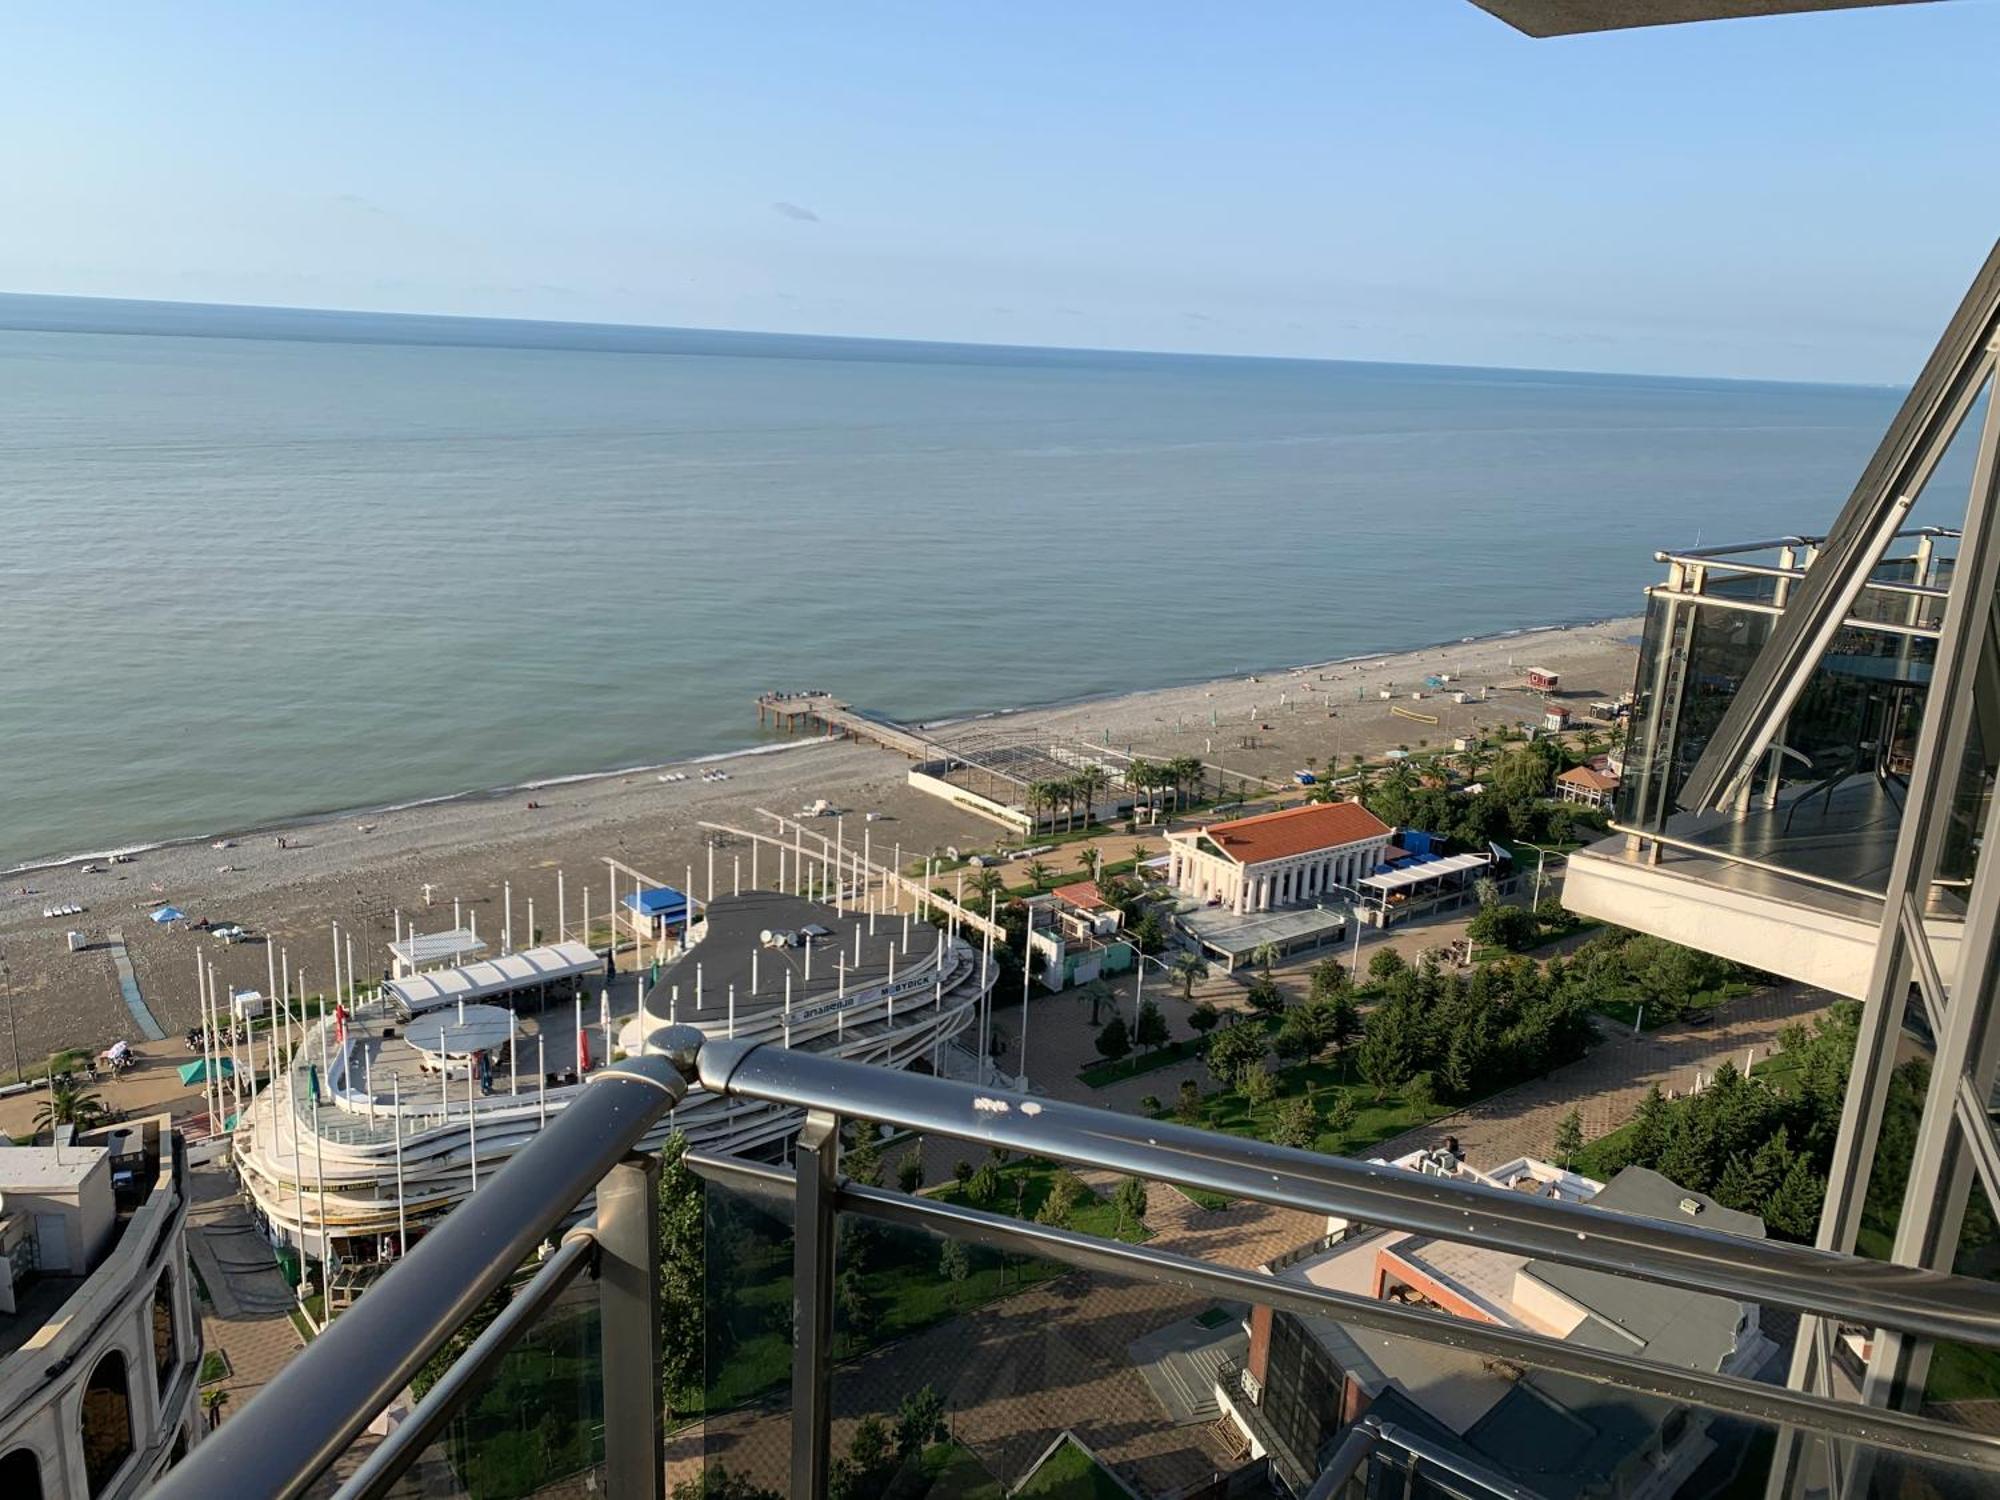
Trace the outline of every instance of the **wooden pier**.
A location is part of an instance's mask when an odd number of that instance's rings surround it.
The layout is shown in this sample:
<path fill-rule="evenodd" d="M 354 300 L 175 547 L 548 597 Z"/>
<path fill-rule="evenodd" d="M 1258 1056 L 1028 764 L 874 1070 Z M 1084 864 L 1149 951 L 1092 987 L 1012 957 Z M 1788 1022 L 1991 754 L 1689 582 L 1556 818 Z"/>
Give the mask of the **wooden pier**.
<path fill-rule="evenodd" d="M 796 694 L 765 693 L 757 701 L 760 727 L 766 723 L 787 733 L 816 732 L 871 743 L 918 761 L 942 758 L 947 754 L 942 747 L 922 734 L 885 719 L 871 717 L 829 693 L 815 692 Z"/>

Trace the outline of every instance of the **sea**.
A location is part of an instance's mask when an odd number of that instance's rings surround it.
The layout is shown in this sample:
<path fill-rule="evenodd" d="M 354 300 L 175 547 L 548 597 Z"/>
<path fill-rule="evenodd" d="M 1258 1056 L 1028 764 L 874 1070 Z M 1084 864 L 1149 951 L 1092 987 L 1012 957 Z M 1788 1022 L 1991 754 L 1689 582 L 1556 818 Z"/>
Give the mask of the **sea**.
<path fill-rule="evenodd" d="M 1657 548 L 1760 539 L 1829 523 L 1900 397 L 1893 389 L 1470 368 L 1059 350 L 0 295 L 0 867 L 746 748 L 759 743 L 753 698 L 766 688 L 824 687 L 874 711 L 929 720 L 1641 611 Z"/>

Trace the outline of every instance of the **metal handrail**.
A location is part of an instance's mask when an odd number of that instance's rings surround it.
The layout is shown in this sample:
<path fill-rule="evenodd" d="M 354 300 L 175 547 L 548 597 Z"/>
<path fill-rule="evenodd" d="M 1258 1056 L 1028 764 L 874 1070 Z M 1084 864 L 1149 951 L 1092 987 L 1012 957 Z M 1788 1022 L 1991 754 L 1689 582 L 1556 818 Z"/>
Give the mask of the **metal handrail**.
<path fill-rule="evenodd" d="M 597 1074 L 572 1103 L 348 1310 L 330 1321 L 309 1348 L 265 1387 L 253 1405 L 259 1414 L 283 1414 L 278 1421 L 237 1419 L 217 1429 L 153 1489 L 154 1500 L 206 1500 L 217 1495 L 292 1497 L 303 1494 L 482 1304 L 578 1206 L 661 1118 L 684 1098 L 698 1033 L 682 1028 L 694 1038 L 667 1055 L 633 1059 Z"/>
<path fill-rule="evenodd" d="M 1645 1218 L 1236 1137 L 1056 1100 L 1004 1095 L 948 1080 L 885 1070 L 758 1043 L 709 1041 L 697 1058 L 703 1088 L 1101 1167 L 1127 1175 L 1573 1264 L 1669 1285 L 1985 1347 L 2000 1347 L 2000 1285 L 1945 1273 L 1867 1261 L 1826 1251 Z"/>
<path fill-rule="evenodd" d="M 1449 1347 L 1487 1353 L 1705 1407 L 2000 1473 L 2000 1441 L 1899 1412 L 1846 1404 L 1733 1376 L 1691 1371 L 1196 1259 L 839 1180 L 830 1153 L 841 1118 L 870 1120 L 1457 1241 L 1465 1241 L 1772 1306 L 1794 1308 L 1961 1343 L 2000 1347 L 2000 1289 L 1983 1282 L 1569 1204 L 1122 1115 L 751 1042 L 707 1039 L 686 1026 L 665 1034 L 668 1051 L 601 1072 L 571 1105 L 278 1376 L 251 1409 L 201 1444 L 156 1490 L 171 1500 L 222 1494 L 300 1496 L 531 1252 L 595 1188 L 600 1196 L 597 1237 L 575 1236 L 419 1406 L 413 1431 L 363 1467 L 343 1494 L 376 1495 L 440 1428 L 592 1252 L 602 1251 L 605 1327 L 606 1475 L 613 1492 L 657 1493 L 660 1468 L 657 1312 L 656 1168 L 628 1154 L 697 1078 L 709 1091 L 805 1109 L 810 1124 L 795 1174 L 725 1158 L 690 1159 L 706 1175 L 792 1190 L 797 1286 L 831 1281 L 834 1215 L 846 1210 L 1116 1275 L 1193 1287 Z M 795 1398 L 824 1415 L 824 1360 L 803 1334 L 795 1352 Z M 802 1414 L 794 1419 L 794 1450 L 818 1448 Z"/>

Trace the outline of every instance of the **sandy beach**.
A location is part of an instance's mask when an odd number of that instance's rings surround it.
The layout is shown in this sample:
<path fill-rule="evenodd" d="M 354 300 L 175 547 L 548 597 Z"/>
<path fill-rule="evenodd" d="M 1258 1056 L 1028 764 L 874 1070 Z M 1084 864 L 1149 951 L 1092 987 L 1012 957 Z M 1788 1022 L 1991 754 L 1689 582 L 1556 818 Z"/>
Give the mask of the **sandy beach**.
<path fill-rule="evenodd" d="M 819 797 L 848 812 L 850 837 L 859 838 L 867 812 L 878 858 L 900 844 L 906 859 L 942 847 L 989 848 L 1005 839 L 1000 827 L 909 788 L 902 758 L 849 741 L 814 741 L 685 766 L 687 780 L 664 783 L 653 769 L 427 804 L 391 812 L 327 817 L 274 832 L 242 837 L 223 850 L 204 842 L 153 849 L 89 875 L 75 865 L 17 873 L 0 896 L 0 947 L 12 996 L 0 1043 L 0 1076 L 14 1072 L 14 1046 L 28 1074 L 56 1047 L 101 1048 L 117 1038 L 139 1039 L 107 940 L 121 934 L 143 1002 L 171 1036 L 197 1022 L 196 957 L 210 959 L 225 984 L 263 989 L 267 964 L 264 942 L 225 946 L 201 932 L 155 926 L 147 912 L 164 898 L 196 918 L 239 923 L 281 946 L 317 989 L 332 979 L 332 924 L 352 935 L 363 974 L 380 973 L 397 910 L 431 930 L 449 926 L 455 899 L 496 939 L 502 923 L 503 886 L 511 884 L 517 943 L 527 943 L 529 902 L 546 941 L 555 935 L 557 870 L 563 871 L 573 927 L 588 883 L 594 914 L 610 900 L 605 855 L 678 886 L 694 866 L 697 893 L 706 881 L 701 820 L 756 827 L 758 806 L 789 815 Z M 1279 781 L 1307 762 L 1345 768 L 1356 754 L 1373 759 L 1400 745 L 1415 749 L 1540 717 L 1541 699 L 1521 686 L 1528 665 L 1560 671 L 1567 702 L 1579 708 L 1630 689 L 1639 621 L 1622 618 L 1007 714 L 993 723 L 1053 729 L 1145 755 L 1199 757 L 1228 773 Z M 1488 700 L 1461 705 L 1423 685 L 1437 672 Z M 45 918 L 45 907 L 74 902 L 86 907 L 78 917 Z M 64 933 L 82 929 L 94 946 L 70 954 Z M 1392 706 L 1438 718 L 1435 726 L 1390 713 Z M 745 720 L 753 719 L 754 688 L 744 690 Z M 726 884 L 727 850 L 718 855 L 718 882 Z M 703 770 L 726 771 L 728 780 L 702 781 Z"/>

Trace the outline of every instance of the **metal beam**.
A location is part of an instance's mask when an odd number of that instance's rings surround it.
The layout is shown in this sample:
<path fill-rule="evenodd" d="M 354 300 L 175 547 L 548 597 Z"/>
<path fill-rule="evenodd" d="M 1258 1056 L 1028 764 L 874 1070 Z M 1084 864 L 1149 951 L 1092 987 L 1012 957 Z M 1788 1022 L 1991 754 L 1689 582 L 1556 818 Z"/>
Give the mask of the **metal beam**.
<path fill-rule="evenodd" d="M 1798 586 L 1682 786 L 1678 800 L 1684 809 L 1727 808 L 1739 779 L 1749 775 L 1782 726 L 1866 582 L 1875 560 L 1886 546 L 1969 411 L 1993 363 L 1991 345 L 2000 323 L 2000 240 L 1996 242 L 1831 529 L 1818 557 Z"/>
<path fill-rule="evenodd" d="M 837 1114 L 819 1108 L 808 1112 L 794 1151 L 794 1259 L 791 1494 L 795 1500 L 825 1500 L 830 1478 L 830 1457 L 832 1312 L 837 1230 L 837 1183 L 840 1120 Z"/>
<path fill-rule="evenodd" d="M 597 1190 L 598 1279 L 600 1298 L 606 1492 L 624 1498 L 660 1500 L 665 1495 L 664 1392 L 661 1357 L 659 1155 L 628 1156 L 608 1171 Z"/>

